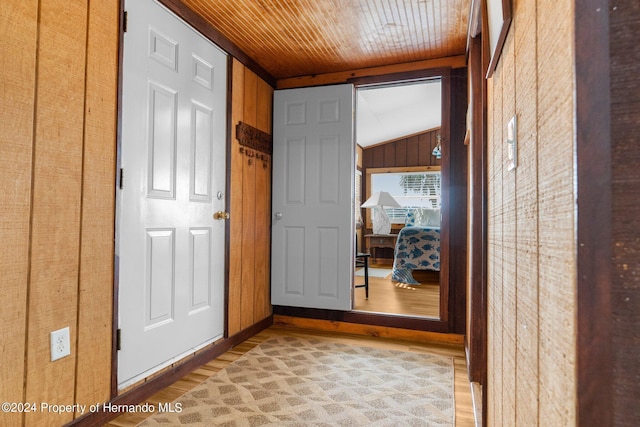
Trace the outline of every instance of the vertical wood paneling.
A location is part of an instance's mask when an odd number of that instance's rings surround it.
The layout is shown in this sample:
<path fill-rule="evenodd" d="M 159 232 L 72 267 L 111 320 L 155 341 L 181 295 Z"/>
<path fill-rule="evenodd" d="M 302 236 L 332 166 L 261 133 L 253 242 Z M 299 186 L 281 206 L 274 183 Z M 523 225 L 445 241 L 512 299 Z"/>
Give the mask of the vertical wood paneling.
<path fill-rule="evenodd" d="M 487 247 L 487 373 L 486 396 L 487 405 L 484 409 L 488 425 L 496 425 L 496 413 L 498 390 L 496 386 L 499 374 L 497 359 L 496 330 L 495 325 L 497 324 L 496 317 L 498 313 L 494 302 L 495 298 L 494 273 L 497 267 L 495 262 L 496 254 L 497 224 L 495 216 L 496 204 L 495 189 L 497 185 L 495 178 L 496 164 L 496 146 L 491 142 L 495 139 L 492 124 L 495 124 L 495 115 L 493 111 L 495 107 L 495 99 L 493 87 L 494 78 L 487 81 L 487 99 L 492 101 L 487 105 L 487 185 L 488 189 L 487 200 L 487 234 L 488 238 Z"/>
<path fill-rule="evenodd" d="M 256 215 L 256 163 L 253 159 L 245 158 L 243 162 L 243 185 L 242 189 L 243 199 L 243 206 L 242 217 L 243 221 L 242 242 L 242 262 L 243 266 L 242 273 L 241 324 L 242 330 L 254 324 L 254 311 L 255 273 L 256 247 L 255 243 L 256 231 L 255 219 Z M 256 75 L 249 70 L 245 68 L 244 87 L 244 122 L 256 128 L 257 122 L 257 87 L 258 79 Z"/>
<path fill-rule="evenodd" d="M 0 196 L 0 237 L 4 243 L 0 249 L 0 270 L 3 276 L 0 292 L 0 299 L 3 303 L 0 315 L 0 368 L 0 391 L 3 401 L 19 402 L 23 400 L 25 367 L 24 363 L 26 327 L 27 287 L 29 264 L 29 231 L 30 223 L 33 123 L 36 65 L 37 17 L 37 1 L 0 2 L 0 66 L 2 94 L 0 100 L 0 180 L 4 184 Z M 0 412 L 0 424 L 7 426 L 21 425 L 22 414 Z"/>
<path fill-rule="evenodd" d="M 489 371 L 494 371 L 493 382 L 493 392 L 488 397 L 493 419 L 489 420 L 489 425 L 503 425 L 503 396 L 504 392 L 503 363 L 503 325 L 508 320 L 508 315 L 503 312 L 503 224 L 503 170 L 504 162 L 502 126 L 502 72 L 499 68 L 494 74 L 490 82 L 492 91 L 489 109 L 494 120 L 489 122 L 490 135 L 489 140 L 489 151 L 491 160 L 489 174 L 490 197 L 493 199 L 489 214 L 489 219 L 494 225 L 489 231 L 489 254 L 493 267 L 488 280 L 489 334 L 492 338 L 489 344 L 490 351 L 493 355 L 493 362 L 489 367 Z"/>
<path fill-rule="evenodd" d="M 253 302 L 254 308 L 254 322 L 261 320 L 270 315 L 270 289 L 269 285 L 270 279 L 270 270 L 269 266 L 270 260 L 270 227 L 267 226 L 270 215 L 270 162 L 265 162 L 258 159 L 255 166 L 256 173 L 255 200 L 255 276 Z"/>
<path fill-rule="evenodd" d="M 432 154 L 433 149 L 436 145 L 437 135 L 441 132 L 439 128 L 431 131 L 367 148 L 363 148 L 363 168 L 393 167 L 418 166 L 437 166 L 441 165 L 441 161 L 435 158 Z"/>
<path fill-rule="evenodd" d="M 79 296 L 78 309 L 78 351 L 76 390 L 76 402 L 88 405 L 107 401 L 110 396 L 111 368 L 111 343 L 112 331 L 113 283 L 114 225 L 113 221 L 116 131 L 116 119 L 118 64 L 118 35 L 119 5 L 117 0 L 90 2 L 88 29 L 83 174 Z"/>
<path fill-rule="evenodd" d="M 515 396 L 517 409 L 516 425 L 538 425 L 538 399 L 531 396 L 538 396 L 538 327 L 538 218 L 538 161 L 536 128 L 537 122 L 537 94 L 536 89 L 537 75 L 535 50 L 536 42 L 536 17 L 534 0 L 520 0 L 518 4 L 518 20 L 513 27 L 515 42 L 515 76 L 516 110 L 518 121 L 518 146 L 519 152 L 516 178 L 517 198 L 517 231 L 518 241 L 516 257 L 517 269 L 517 318 L 516 371 L 517 387 Z"/>
<path fill-rule="evenodd" d="M 383 154 L 385 159 L 395 159 L 395 145 L 393 144 L 385 144 L 381 146 L 383 149 Z"/>
<path fill-rule="evenodd" d="M 79 263 L 80 201 L 81 189 L 87 7 L 85 3 L 59 1 L 40 3 L 37 90 L 37 107 L 35 121 L 32 227 L 32 248 L 29 292 L 26 391 L 25 400 L 33 402 L 73 402 L 77 351 L 75 339 L 71 339 L 71 356 L 51 363 L 49 336 L 50 331 L 69 326 L 71 337 L 76 337 Z M 61 424 L 72 419 L 71 413 L 57 416 L 43 412 L 26 414 L 27 425 L 38 425 L 56 423 Z M 66 24 L 60 26 L 60 18 L 64 15 Z"/>
<path fill-rule="evenodd" d="M 520 0 L 514 4 L 514 17 L 496 70 L 489 82 L 489 159 L 488 326 L 488 417 L 490 425 L 575 425 L 576 380 L 575 373 L 575 300 L 576 296 L 575 223 L 573 105 L 573 2 L 565 0 L 561 2 Z M 510 172 L 506 170 L 505 132 L 507 124 L 515 113 L 518 119 L 518 169 Z"/>
<path fill-rule="evenodd" d="M 574 1 L 564 0 L 560 2 L 545 0 L 537 4 L 538 111 L 539 171 L 539 236 L 540 258 L 540 299 L 540 370 L 539 374 L 540 404 L 539 412 L 541 425 L 575 425 L 575 347 L 575 301 L 576 289 L 574 214 L 575 207 L 573 162 L 574 156 L 573 111 L 574 104 L 573 36 Z"/>
<path fill-rule="evenodd" d="M 256 103 L 257 107 L 256 116 L 256 127 L 261 130 L 270 134 L 272 131 L 272 115 L 273 93 L 273 88 L 267 83 L 264 80 L 258 79 L 257 88 L 257 99 Z"/>
<path fill-rule="evenodd" d="M 395 143 L 396 147 L 395 154 L 395 164 L 402 165 L 406 165 L 407 159 L 407 143 L 406 138 L 402 140 L 398 141 Z"/>
<path fill-rule="evenodd" d="M 236 126 L 238 122 L 243 121 L 244 89 L 244 80 L 245 68 L 241 63 L 234 59 L 232 69 L 232 123 L 231 160 L 230 175 L 231 179 L 230 190 L 230 243 L 228 309 L 228 335 L 231 336 L 241 331 L 240 311 L 242 294 L 242 253 L 243 207 L 243 176 L 242 172 L 244 157 L 240 152 L 240 145 L 236 138 Z"/>
<path fill-rule="evenodd" d="M 255 296 L 254 300 L 255 310 L 255 321 L 259 321 L 271 315 L 270 292 L 270 257 L 271 235 L 270 231 L 271 215 L 271 160 L 268 161 L 257 161 L 256 168 L 256 255 Z M 257 89 L 257 109 L 256 128 L 271 134 L 272 120 L 273 89 L 265 82 L 259 79 Z"/>
<path fill-rule="evenodd" d="M 503 425 L 515 425 L 515 399 L 517 387 L 516 368 L 516 324 L 518 319 L 516 307 L 517 290 L 516 271 L 517 234 L 518 230 L 516 206 L 517 191 L 515 185 L 515 179 L 518 169 L 509 171 L 506 163 L 503 167 L 503 239 L 502 243 L 503 257 L 503 312 L 511 314 L 513 321 L 506 321 L 503 325 L 503 369 Z M 515 112 L 514 38 L 510 37 L 505 42 L 503 49 L 503 67 L 501 73 L 502 89 L 502 99 L 503 135 L 499 143 L 503 144 L 506 139 L 506 127 L 504 123 L 509 121 Z"/>
<path fill-rule="evenodd" d="M 6 1 L 0 7 L 3 96 L 0 102 L 0 110 L 12 119 L 0 122 L 3 182 L 12 182 L 11 191 L 2 193 L 2 240 L 12 242 L 10 252 L 2 254 L 2 262 L 10 262 L 0 293 L 7 304 L 3 307 L 2 366 L 0 384 L 4 400 L 70 404 L 104 402 L 110 395 L 113 275 L 114 171 L 115 147 L 118 31 L 118 2 L 114 0 L 93 5 L 90 15 L 91 26 L 87 27 L 88 12 L 85 5 L 53 0 L 46 2 L 34 2 Z M 73 414 L 58 415 L 40 411 L 32 414 L 0 417 L 1 425 L 17 425 L 24 419 L 27 425 L 59 425 L 72 419 Z M 71 356 L 50 363 L 49 332 L 66 326 L 70 326 Z M 68 25 L 60 26 L 60 15 L 69 19 Z"/>
<path fill-rule="evenodd" d="M 363 168 L 365 164 L 372 165 L 374 162 L 373 149 L 368 149 L 370 150 L 363 150 L 362 152 L 363 164 Z M 363 179 L 363 183 L 364 185 L 364 181 Z"/>
<path fill-rule="evenodd" d="M 436 158 L 432 155 L 431 138 L 434 134 L 430 132 L 430 133 L 418 135 L 417 137 L 419 142 L 419 164 L 422 165 L 427 164 L 431 164 L 432 160 Z"/>
<path fill-rule="evenodd" d="M 243 201 L 242 193 L 243 181 L 243 176 L 242 172 L 244 157 L 240 152 L 240 145 L 236 137 L 236 126 L 238 122 L 243 121 L 244 89 L 244 78 L 245 68 L 241 63 L 234 59 L 232 69 L 232 123 L 231 160 L 230 175 L 231 179 L 230 190 L 230 243 L 228 309 L 228 335 L 231 336 L 241 331 L 241 324 L 240 313 L 242 293 L 242 259 Z"/>
<path fill-rule="evenodd" d="M 258 88 L 258 76 L 247 68 L 245 68 L 244 83 L 244 101 L 243 108 L 244 112 L 243 114 L 245 123 L 246 123 L 257 128 L 257 118 L 258 104 L 257 100 Z"/>
<path fill-rule="evenodd" d="M 239 152 L 240 146 L 235 137 L 235 126 L 240 120 L 267 133 L 271 133 L 272 101 L 273 88 L 236 60 L 233 60 L 232 121 L 234 128 L 232 135 L 231 174 L 231 218 L 229 290 L 229 307 L 228 334 L 232 335 L 271 315 L 270 290 L 270 211 L 271 189 L 271 162 L 257 159 L 248 157 Z"/>
<path fill-rule="evenodd" d="M 372 148 L 373 154 L 373 158 L 372 167 L 384 167 L 385 163 L 384 152 L 384 147 L 382 146 L 379 146 Z M 417 151 L 415 154 L 417 155 Z M 369 167 L 368 165 L 365 167 Z"/>
<path fill-rule="evenodd" d="M 419 166 L 419 156 L 420 148 L 418 139 L 414 137 L 407 139 L 407 162 L 406 166 Z"/>

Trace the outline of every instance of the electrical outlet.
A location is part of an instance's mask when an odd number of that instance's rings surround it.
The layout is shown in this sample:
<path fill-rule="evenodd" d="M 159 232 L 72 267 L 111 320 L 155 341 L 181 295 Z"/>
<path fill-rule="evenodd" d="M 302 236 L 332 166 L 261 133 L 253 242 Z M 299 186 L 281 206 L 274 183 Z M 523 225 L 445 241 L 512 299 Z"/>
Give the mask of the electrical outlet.
<path fill-rule="evenodd" d="M 69 326 L 61 329 L 51 332 L 50 336 L 51 354 L 51 361 L 54 361 L 64 357 L 70 355 L 70 335 Z"/>

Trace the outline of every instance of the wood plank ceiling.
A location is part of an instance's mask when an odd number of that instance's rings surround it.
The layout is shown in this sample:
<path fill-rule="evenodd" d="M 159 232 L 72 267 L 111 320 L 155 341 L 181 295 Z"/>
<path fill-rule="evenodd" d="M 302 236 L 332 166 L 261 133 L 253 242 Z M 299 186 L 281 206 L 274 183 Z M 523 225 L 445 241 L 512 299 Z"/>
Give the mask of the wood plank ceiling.
<path fill-rule="evenodd" d="M 276 79 L 323 74 L 364 68 L 457 56 L 465 54 L 468 17 L 471 0 L 181 0 L 184 4 L 208 22 Z"/>

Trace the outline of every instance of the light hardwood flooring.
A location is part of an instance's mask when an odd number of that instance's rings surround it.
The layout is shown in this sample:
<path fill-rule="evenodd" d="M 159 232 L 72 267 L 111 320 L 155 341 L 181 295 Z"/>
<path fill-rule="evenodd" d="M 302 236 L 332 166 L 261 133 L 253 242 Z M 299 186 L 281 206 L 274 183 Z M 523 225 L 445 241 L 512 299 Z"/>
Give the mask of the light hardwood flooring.
<path fill-rule="evenodd" d="M 431 271 L 414 271 L 413 274 L 416 281 L 420 282 L 420 285 L 407 285 L 392 281 L 390 275 L 386 278 L 369 277 L 369 298 L 365 299 L 365 288 L 358 288 L 354 289 L 354 311 L 360 311 L 432 318 L 439 318 L 439 306 L 440 298 L 439 273 Z M 364 283 L 364 277 L 358 276 L 354 280 L 355 285 Z M 371 268 L 387 268 L 391 274 L 390 266 L 372 265 Z"/>
<path fill-rule="evenodd" d="M 356 345 L 376 347 L 394 350 L 437 354 L 453 358 L 455 370 L 455 385 L 456 427 L 469 427 L 474 426 L 473 412 L 470 386 L 467 375 L 464 351 L 462 345 L 443 342 L 431 343 L 330 332 L 272 326 L 239 345 L 152 396 L 147 402 L 151 404 L 166 403 L 173 401 L 237 359 L 245 353 L 270 337 L 277 336 L 292 336 L 317 339 Z M 144 414 L 130 413 L 121 416 L 105 425 L 112 427 L 127 427 L 134 426 L 145 419 Z"/>

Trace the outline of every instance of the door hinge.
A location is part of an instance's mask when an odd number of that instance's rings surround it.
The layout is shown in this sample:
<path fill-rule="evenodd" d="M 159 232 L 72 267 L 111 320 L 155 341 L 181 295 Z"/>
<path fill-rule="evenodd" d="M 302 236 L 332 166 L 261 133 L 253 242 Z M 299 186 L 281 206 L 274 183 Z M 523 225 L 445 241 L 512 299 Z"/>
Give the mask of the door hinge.
<path fill-rule="evenodd" d="M 123 168 L 120 168 L 119 179 L 119 188 L 122 189 L 123 189 L 123 182 L 124 172 Z"/>
<path fill-rule="evenodd" d="M 121 350 L 121 329 L 117 329 L 116 334 L 116 349 L 117 351 Z"/>
<path fill-rule="evenodd" d="M 128 17 L 128 13 L 129 12 L 125 11 L 123 13 L 123 32 L 127 32 Z"/>

